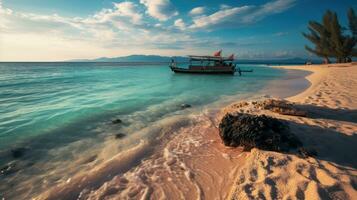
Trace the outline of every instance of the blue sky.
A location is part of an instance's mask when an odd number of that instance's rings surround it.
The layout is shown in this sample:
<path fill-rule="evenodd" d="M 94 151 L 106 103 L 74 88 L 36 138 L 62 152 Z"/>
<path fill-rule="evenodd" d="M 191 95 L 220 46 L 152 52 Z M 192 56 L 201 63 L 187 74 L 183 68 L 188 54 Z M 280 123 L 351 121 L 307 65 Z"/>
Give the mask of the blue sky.
<path fill-rule="evenodd" d="M 337 12 L 343 25 L 346 25 L 346 10 L 350 7 L 357 8 L 357 2 L 350 0 L 257 0 L 250 1 L 244 0 L 224 0 L 220 1 L 206 0 L 128 0 L 124 1 L 114 0 L 0 0 L 0 61 L 56 61 L 80 58 L 113 57 L 135 54 L 157 54 L 171 56 L 176 55 L 199 54 L 209 54 L 218 49 L 222 49 L 226 54 L 235 53 L 240 59 L 263 59 L 301 57 L 306 58 L 312 57 L 304 49 L 304 45 L 309 43 L 301 36 L 301 32 L 306 31 L 306 27 L 309 20 L 320 20 L 327 8 Z"/>

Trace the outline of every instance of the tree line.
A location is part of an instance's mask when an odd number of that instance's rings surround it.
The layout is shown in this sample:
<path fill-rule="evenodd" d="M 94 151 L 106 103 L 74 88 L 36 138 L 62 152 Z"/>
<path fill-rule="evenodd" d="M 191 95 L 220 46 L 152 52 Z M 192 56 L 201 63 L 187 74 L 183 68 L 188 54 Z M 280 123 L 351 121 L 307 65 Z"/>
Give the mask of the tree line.
<path fill-rule="evenodd" d="M 323 16 L 321 23 L 314 21 L 310 21 L 308 25 L 309 33 L 303 33 L 303 36 L 313 43 L 315 47 L 313 48 L 305 46 L 306 50 L 320 57 L 324 58 L 324 63 L 330 63 L 330 58 L 335 58 L 337 63 L 351 62 L 353 57 L 357 57 L 357 51 L 356 47 L 357 39 L 357 17 L 355 13 L 353 8 L 350 8 L 347 13 L 348 21 L 348 27 L 342 27 L 339 22 L 336 12 L 331 11 L 327 10 Z"/>

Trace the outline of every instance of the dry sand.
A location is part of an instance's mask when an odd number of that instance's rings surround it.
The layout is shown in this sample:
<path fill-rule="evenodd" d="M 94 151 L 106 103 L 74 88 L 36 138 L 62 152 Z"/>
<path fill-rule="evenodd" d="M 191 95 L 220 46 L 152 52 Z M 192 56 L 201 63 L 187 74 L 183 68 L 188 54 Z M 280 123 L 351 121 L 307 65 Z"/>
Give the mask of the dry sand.
<path fill-rule="evenodd" d="M 255 114 L 266 114 L 287 121 L 293 133 L 297 135 L 308 149 L 313 149 L 317 151 L 317 157 L 301 158 L 294 153 L 286 154 L 253 149 L 248 155 L 244 165 L 239 170 L 235 182 L 232 187 L 229 199 L 307 199 L 311 200 L 324 199 L 357 199 L 357 83 L 357 67 L 350 64 L 330 65 L 302 66 L 295 66 L 281 67 L 288 69 L 308 70 L 314 72 L 306 78 L 311 82 L 311 86 L 303 92 L 287 99 L 296 103 L 298 107 L 308 112 L 308 117 L 299 117 L 280 115 L 269 111 L 255 110 L 248 106 L 243 112 L 248 111 Z M 234 105 L 225 110 L 229 112 L 238 112 Z"/>

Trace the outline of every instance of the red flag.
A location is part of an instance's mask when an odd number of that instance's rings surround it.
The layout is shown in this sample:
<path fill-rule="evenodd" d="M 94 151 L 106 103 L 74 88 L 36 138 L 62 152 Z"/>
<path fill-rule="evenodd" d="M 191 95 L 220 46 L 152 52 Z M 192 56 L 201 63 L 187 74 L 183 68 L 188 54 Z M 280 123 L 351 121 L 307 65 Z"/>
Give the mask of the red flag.
<path fill-rule="evenodd" d="M 221 57 L 222 50 L 216 52 L 212 55 L 216 57 Z"/>
<path fill-rule="evenodd" d="M 234 60 L 234 54 L 231 54 L 228 58 L 228 59 L 233 60 Z"/>

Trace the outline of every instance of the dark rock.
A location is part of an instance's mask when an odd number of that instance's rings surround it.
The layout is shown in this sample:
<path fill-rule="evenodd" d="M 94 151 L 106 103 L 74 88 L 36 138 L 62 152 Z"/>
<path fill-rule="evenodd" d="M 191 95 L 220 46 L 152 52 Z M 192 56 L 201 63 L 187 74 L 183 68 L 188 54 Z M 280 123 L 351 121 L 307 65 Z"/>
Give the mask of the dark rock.
<path fill-rule="evenodd" d="M 243 146 L 246 151 L 254 147 L 265 150 L 280 151 L 287 151 L 291 148 L 296 148 L 301 146 L 302 144 L 298 138 L 294 135 L 290 133 L 288 125 L 282 122 L 277 119 L 262 115 L 261 116 L 242 113 L 238 113 L 240 114 L 234 115 L 228 114 L 223 117 L 219 126 L 219 133 L 221 138 L 226 146 L 233 146 L 231 147 Z"/>
<path fill-rule="evenodd" d="M 298 150 L 298 155 L 303 158 L 314 157 L 318 156 L 317 155 L 317 151 L 313 149 L 309 149 L 302 147 L 301 146 Z"/>
<path fill-rule="evenodd" d="M 24 156 L 25 153 L 27 149 L 22 147 L 18 148 L 16 148 L 11 150 L 11 155 L 12 153 L 13 158 L 19 158 L 23 156 Z"/>
<path fill-rule="evenodd" d="M 114 124 L 118 124 L 122 123 L 122 120 L 120 119 L 116 119 L 111 122 Z"/>
<path fill-rule="evenodd" d="M 117 133 L 116 135 L 115 133 L 115 138 L 118 139 L 120 139 L 126 137 L 126 135 L 122 133 Z"/>
<path fill-rule="evenodd" d="M 181 106 L 181 109 L 191 108 L 192 106 L 188 104 L 181 104 L 180 108 Z"/>
<path fill-rule="evenodd" d="M 0 175 L 6 175 L 4 176 L 9 175 L 14 173 L 19 170 L 16 167 L 16 166 L 15 162 L 11 162 L 0 168 Z"/>
<path fill-rule="evenodd" d="M 263 109 L 278 113 L 284 115 L 298 116 L 302 117 L 306 117 L 307 116 L 307 112 L 299 109 L 294 106 L 294 104 L 287 102 L 289 101 L 273 99 L 269 99 L 261 102 L 256 102 L 258 103 L 254 104 Z"/>

